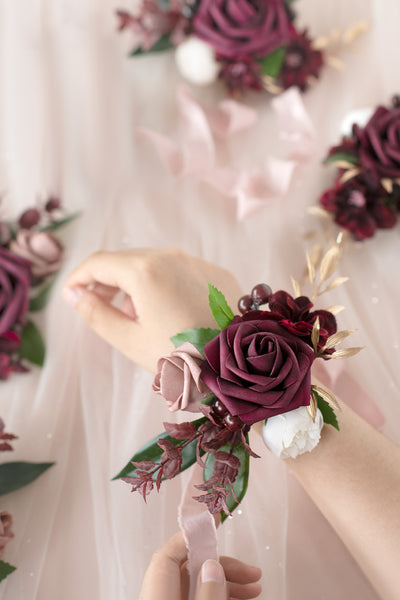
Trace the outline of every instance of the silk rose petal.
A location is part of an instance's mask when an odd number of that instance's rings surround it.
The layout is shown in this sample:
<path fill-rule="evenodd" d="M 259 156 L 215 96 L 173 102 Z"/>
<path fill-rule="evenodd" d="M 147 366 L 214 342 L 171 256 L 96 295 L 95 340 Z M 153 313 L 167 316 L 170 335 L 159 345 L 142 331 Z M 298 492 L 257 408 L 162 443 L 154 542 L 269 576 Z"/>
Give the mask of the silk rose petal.
<path fill-rule="evenodd" d="M 30 264 L 24 259 L 14 254 L 3 248 L 0 248 L 0 336 L 13 328 L 16 322 L 20 321 L 24 316 L 28 308 L 29 302 L 28 295 L 31 281 Z"/>
<path fill-rule="evenodd" d="M 209 395 L 210 391 L 201 379 L 201 364 L 205 361 L 202 355 L 190 342 L 185 342 L 168 356 L 161 358 L 158 362 L 156 375 L 153 384 L 153 390 L 157 393 L 164 397 L 171 412 L 179 410 L 184 410 L 192 412 L 199 412 L 201 401 Z"/>
<path fill-rule="evenodd" d="M 2 558 L 4 551 L 5 547 L 8 543 L 14 536 L 12 529 L 12 516 L 6 511 L 0 511 L 0 558 Z"/>
<path fill-rule="evenodd" d="M 31 270 L 33 276 L 39 278 L 44 277 L 59 270 L 62 264 L 63 252 L 63 247 L 57 238 L 51 232 L 38 232 L 26 230 L 19 230 L 16 240 L 11 243 L 10 247 L 12 252 L 31 262 Z"/>
<path fill-rule="evenodd" d="M 235 317 L 229 326 L 214 339 L 207 344 L 204 349 L 207 361 L 203 363 L 202 370 L 203 379 L 212 392 L 217 396 L 232 415 L 237 416 L 248 425 L 302 406 L 306 406 L 310 404 L 311 381 L 310 371 L 314 356 L 313 350 L 307 344 L 274 321 L 265 319 L 246 320 L 241 317 Z"/>

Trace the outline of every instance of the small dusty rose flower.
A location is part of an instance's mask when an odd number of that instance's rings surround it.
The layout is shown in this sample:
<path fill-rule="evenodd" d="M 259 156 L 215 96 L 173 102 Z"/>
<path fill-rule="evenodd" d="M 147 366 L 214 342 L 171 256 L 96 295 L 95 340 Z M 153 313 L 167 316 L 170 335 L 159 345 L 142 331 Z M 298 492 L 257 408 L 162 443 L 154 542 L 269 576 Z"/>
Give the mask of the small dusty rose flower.
<path fill-rule="evenodd" d="M 14 536 L 14 534 L 12 531 L 12 516 L 6 511 L 0 511 L 0 558 L 2 558 L 4 551 L 5 547 L 11 540 Z"/>
<path fill-rule="evenodd" d="M 28 308 L 29 302 L 28 295 L 31 281 L 30 266 L 26 260 L 4 248 L 0 248 L 0 336 L 11 330 L 15 324 L 23 318 Z"/>
<path fill-rule="evenodd" d="M 210 393 L 207 387 L 201 379 L 201 364 L 205 361 L 200 352 L 190 342 L 185 342 L 168 356 L 162 358 L 158 361 L 157 370 L 153 385 L 153 390 L 157 393 L 164 397 L 171 412 L 179 410 L 184 410 L 192 412 L 199 412 L 201 400 L 207 397 Z"/>
<path fill-rule="evenodd" d="M 10 247 L 12 252 L 22 257 L 30 262 L 32 275 L 36 278 L 41 278 L 46 276 L 59 270 L 62 264 L 63 252 L 63 247 L 59 240 L 50 232 L 38 232 L 26 230 L 19 230 L 16 240 L 11 243 Z"/>

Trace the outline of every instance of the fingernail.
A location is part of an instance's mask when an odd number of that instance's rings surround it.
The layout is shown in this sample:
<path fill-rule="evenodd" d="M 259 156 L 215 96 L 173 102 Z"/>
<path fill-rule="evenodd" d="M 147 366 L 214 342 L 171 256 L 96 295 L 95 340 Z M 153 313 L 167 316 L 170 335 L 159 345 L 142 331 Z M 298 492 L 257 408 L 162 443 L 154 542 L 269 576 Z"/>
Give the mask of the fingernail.
<path fill-rule="evenodd" d="M 201 582 L 203 583 L 210 582 L 214 582 L 224 584 L 225 580 L 224 570 L 223 569 L 219 562 L 212 560 L 208 560 L 203 563 L 201 570 Z"/>
<path fill-rule="evenodd" d="M 72 288 L 64 287 L 62 291 L 62 294 L 65 301 L 70 305 L 74 307 L 77 303 L 79 298 L 82 294 L 82 290 L 79 288 Z"/>

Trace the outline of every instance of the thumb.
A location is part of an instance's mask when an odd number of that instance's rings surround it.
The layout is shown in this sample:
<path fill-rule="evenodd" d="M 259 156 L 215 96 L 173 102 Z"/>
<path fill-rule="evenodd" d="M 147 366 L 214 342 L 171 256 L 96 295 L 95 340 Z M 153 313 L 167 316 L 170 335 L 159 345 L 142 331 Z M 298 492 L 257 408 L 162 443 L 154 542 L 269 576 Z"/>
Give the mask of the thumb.
<path fill-rule="evenodd" d="M 227 600 L 227 589 L 224 571 L 219 562 L 212 560 L 206 560 L 203 564 L 201 569 L 197 591 L 195 598 L 195 600 Z"/>

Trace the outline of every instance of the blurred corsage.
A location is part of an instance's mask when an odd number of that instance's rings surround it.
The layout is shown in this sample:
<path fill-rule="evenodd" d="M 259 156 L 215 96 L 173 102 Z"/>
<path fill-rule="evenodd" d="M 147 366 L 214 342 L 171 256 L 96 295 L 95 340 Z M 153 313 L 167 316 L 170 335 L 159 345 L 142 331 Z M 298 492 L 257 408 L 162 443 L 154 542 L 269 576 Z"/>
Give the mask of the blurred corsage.
<path fill-rule="evenodd" d="M 0 496 L 6 495 L 19 489 L 31 483 L 55 463 L 38 463 L 17 461 L 15 462 L 0 463 Z M 14 536 L 12 529 L 13 519 L 9 512 L 0 509 L 0 582 L 13 572 L 17 568 L 2 560 L 6 545 L 11 541 Z M 13 448 L 10 442 L 16 439 L 16 435 L 5 432 L 5 424 L 0 417 L 0 452 L 12 451 Z"/>
<path fill-rule="evenodd" d="M 364 23 L 357 24 L 341 35 L 336 31 L 331 35 L 316 40 L 309 36 L 307 29 L 298 29 L 295 23 L 296 15 L 293 9 L 294 0 L 242 0 L 235 2 L 223 0 L 140 0 L 134 13 L 118 10 L 119 31 L 127 30 L 132 34 L 134 47 L 131 56 L 174 49 L 177 66 L 182 76 L 191 83 L 199 85 L 210 85 L 220 78 L 231 93 L 237 94 L 249 90 L 269 92 L 275 94 L 296 85 L 303 92 L 318 78 L 323 64 L 329 64 L 341 68 L 342 62 L 330 53 L 339 47 L 353 42 L 368 26 Z"/>
<path fill-rule="evenodd" d="M 49 198 L 43 208 L 32 208 L 25 210 L 15 222 L 0 221 L 0 380 L 6 380 L 12 372 L 28 372 L 24 359 L 39 366 L 43 365 L 45 354 L 44 341 L 37 326 L 29 319 L 28 314 L 42 309 L 46 305 L 55 275 L 61 267 L 63 256 L 63 246 L 54 232 L 74 219 L 77 215 L 65 216 L 59 200 L 55 198 Z"/>
<path fill-rule="evenodd" d="M 158 490 L 163 480 L 172 478 L 196 462 L 203 470 L 204 483 L 196 486 L 202 494 L 194 498 L 205 505 L 212 514 L 222 512 L 223 519 L 235 509 L 244 497 L 248 484 L 250 456 L 258 458 L 249 446 L 249 432 L 254 423 L 261 423 L 263 438 L 268 448 L 278 456 L 293 457 L 311 450 L 318 444 L 323 425 L 328 424 L 340 429 L 332 406 L 338 406 L 335 396 L 326 389 L 311 383 L 311 368 L 316 359 L 342 358 L 356 354 L 361 348 L 336 349 L 352 330 L 338 332 L 335 314 L 341 307 L 332 307 L 328 310 L 314 309 L 314 298 L 344 282 L 345 278 L 331 278 L 339 261 L 340 249 L 336 244 L 323 256 L 307 258 L 309 279 L 314 288 L 312 300 L 302 294 L 298 283 L 293 280 L 295 297 L 282 290 L 273 293 L 269 285 L 261 284 L 254 287 L 250 295 L 243 296 L 237 304 L 241 315 L 234 315 L 221 292 L 209 284 L 209 304 L 218 329 L 189 329 L 171 338 L 176 348 L 169 356 L 160 358 L 152 389 L 164 398 L 170 411 L 185 411 L 201 413 L 202 418 L 182 423 L 164 423 L 165 431 L 141 448 L 117 477 L 132 485 L 132 491 L 139 491 L 145 499 L 155 486 Z"/>
<path fill-rule="evenodd" d="M 340 144 L 331 148 L 325 162 L 337 167 L 337 173 L 333 187 L 324 192 L 320 199 L 320 203 L 325 211 L 332 214 L 336 223 L 352 234 L 355 239 L 362 240 L 372 237 L 378 228 L 386 229 L 394 227 L 397 222 L 400 205 L 400 98 L 395 96 L 390 107 L 379 106 L 373 111 L 363 112 L 359 116 L 364 122 L 352 123 L 351 132 L 345 135 Z"/>

